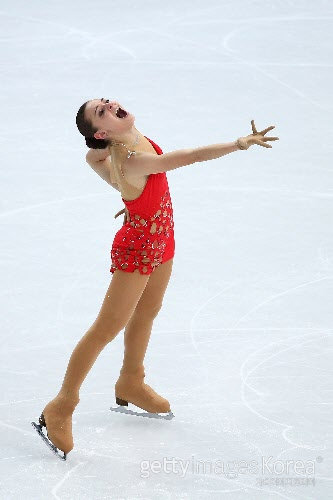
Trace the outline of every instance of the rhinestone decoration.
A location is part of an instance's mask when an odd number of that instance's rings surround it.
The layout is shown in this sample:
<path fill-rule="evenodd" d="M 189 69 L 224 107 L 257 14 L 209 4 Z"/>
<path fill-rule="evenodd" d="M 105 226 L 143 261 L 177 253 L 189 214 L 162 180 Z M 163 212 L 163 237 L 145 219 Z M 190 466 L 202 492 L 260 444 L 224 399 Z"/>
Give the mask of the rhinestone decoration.
<path fill-rule="evenodd" d="M 132 271 L 139 269 L 140 274 L 149 274 L 153 272 L 156 267 L 162 263 L 164 253 L 167 243 L 167 239 L 173 236 L 174 222 L 172 205 L 169 190 L 167 189 L 161 198 L 159 205 L 160 208 L 152 215 L 148 217 L 139 213 L 129 213 L 131 219 L 125 223 L 122 230 L 125 231 L 121 245 L 112 246 L 111 255 L 112 262 L 110 270 L 112 273 L 117 269 Z"/>

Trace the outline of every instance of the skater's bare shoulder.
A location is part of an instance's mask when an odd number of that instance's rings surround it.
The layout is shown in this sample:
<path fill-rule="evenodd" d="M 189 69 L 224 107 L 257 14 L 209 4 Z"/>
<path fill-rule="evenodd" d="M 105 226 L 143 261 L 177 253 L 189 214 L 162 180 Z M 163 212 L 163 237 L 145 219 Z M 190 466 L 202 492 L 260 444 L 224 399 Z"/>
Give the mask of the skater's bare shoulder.
<path fill-rule="evenodd" d="M 118 191 L 120 191 L 118 184 L 111 180 L 111 158 L 109 150 L 105 149 L 101 150 L 95 149 L 90 149 L 86 155 L 86 161 L 91 167 L 101 178 Z"/>

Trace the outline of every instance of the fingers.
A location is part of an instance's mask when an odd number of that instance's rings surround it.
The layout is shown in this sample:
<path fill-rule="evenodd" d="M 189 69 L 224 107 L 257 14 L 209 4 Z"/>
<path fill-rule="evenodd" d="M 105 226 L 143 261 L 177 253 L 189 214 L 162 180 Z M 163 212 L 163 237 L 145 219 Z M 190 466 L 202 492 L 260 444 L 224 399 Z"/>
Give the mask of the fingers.
<path fill-rule="evenodd" d="M 270 126 L 263 130 L 259 132 L 257 132 L 254 122 L 254 120 L 251 120 L 252 131 L 254 135 L 255 134 L 265 135 L 266 133 L 274 128 L 276 127 L 274 126 Z"/>
<path fill-rule="evenodd" d="M 255 120 L 251 120 L 251 122 L 252 130 L 253 134 L 257 134 L 258 133 L 255 126 L 254 121 Z"/>
<path fill-rule="evenodd" d="M 259 132 L 257 132 L 255 125 L 254 120 L 251 120 L 251 124 L 253 133 L 251 137 L 251 142 L 260 146 L 268 148 L 272 148 L 272 146 L 268 144 L 266 144 L 266 141 L 274 141 L 279 140 L 279 137 L 264 137 L 265 134 L 271 130 L 275 128 L 275 126 L 270 126 L 266 128 Z"/>
<path fill-rule="evenodd" d="M 119 213 L 118 211 L 114 217 L 115 218 L 116 218 L 123 213 L 124 213 L 125 209 L 120 210 Z"/>
<path fill-rule="evenodd" d="M 262 131 L 258 133 L 261 135 L 263 135 L 267 133 L 268 131 L 273 129 L 274 127 L 275 129 L 275 126 L 272 126 L 268 127 Z"/>
<path fill-rule="evenodd" d="M 258 145 L 268 148 L 272 148 L 272 146 L 268 144 L 267 144 L 261 140 L 257 139 L 253 139 L 253 142 Z"/>
<path fill-rule="evenodd" d="M 127 209 L 128 208 L 123 208 L 123 209 L 116 213 L 117 214 L 113 217 L 116 218 L 123 213 L 124 213 L 124 225 L 125 223 L 130 221 L 130 215 Z"/>

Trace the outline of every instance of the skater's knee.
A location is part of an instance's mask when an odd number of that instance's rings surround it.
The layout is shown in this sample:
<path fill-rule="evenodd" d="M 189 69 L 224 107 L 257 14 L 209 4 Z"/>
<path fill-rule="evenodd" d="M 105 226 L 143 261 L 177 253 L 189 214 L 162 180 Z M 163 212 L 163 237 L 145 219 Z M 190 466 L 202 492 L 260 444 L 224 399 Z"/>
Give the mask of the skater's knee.
<path fill-rule="evenodd" d="M 117 332 L 109 330 L 97 329 L 91 331 L 91 332 L 95 340 L 99 344 L 103 347 L 104 347 L 116 337 L 119 332 Z"/>
<path fill-rule="evenodd" d="M 117 335 L 125 326 L 124 321 L 115 318 L 111 323 L 106 323 L 102 321 L 97 319 L 91 327 L 90 330 L 91 333 L 94 337 L 97 340 L 103 345 L 105 345 L 113 340 Z"/>

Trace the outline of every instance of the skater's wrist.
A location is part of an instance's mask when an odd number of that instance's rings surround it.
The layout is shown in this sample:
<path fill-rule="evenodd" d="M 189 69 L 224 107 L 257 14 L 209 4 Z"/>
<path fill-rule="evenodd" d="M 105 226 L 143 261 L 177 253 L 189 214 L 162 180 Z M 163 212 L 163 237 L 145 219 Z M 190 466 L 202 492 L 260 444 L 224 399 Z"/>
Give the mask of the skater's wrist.
<path fill-rule="evenodd" d="M 238 150 L 247 150 L 250 146 L 250 145 L 244 137 L 239 137 L 235 142 L 235 144 Z"/>

